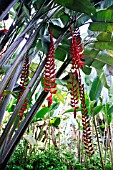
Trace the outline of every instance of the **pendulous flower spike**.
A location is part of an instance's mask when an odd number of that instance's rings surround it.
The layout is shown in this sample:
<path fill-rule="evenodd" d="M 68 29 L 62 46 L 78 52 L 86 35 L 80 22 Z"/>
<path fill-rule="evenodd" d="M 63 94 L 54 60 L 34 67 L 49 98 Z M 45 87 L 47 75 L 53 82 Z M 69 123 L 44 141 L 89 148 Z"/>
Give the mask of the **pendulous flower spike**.
<path fill-rule="evenodd" d="M 56 94 L 56 89 L 55 91 L 56 86 L 56 82 L 55 80 L 56 76 L 55 69 L 56 71 L 55 66 L 54 51 L 54 45 L 52 32 L 53 31 L 49 30 L 50 38 L 50 46 L 48 52 L 46 56 L 46 60 L 44 74 L 44 88 L 45 92 L 50 92 L 50 96 L 47 98 L 48 102 L 48 107 L 50 107 L 52 103 L 52 94 Z"/>

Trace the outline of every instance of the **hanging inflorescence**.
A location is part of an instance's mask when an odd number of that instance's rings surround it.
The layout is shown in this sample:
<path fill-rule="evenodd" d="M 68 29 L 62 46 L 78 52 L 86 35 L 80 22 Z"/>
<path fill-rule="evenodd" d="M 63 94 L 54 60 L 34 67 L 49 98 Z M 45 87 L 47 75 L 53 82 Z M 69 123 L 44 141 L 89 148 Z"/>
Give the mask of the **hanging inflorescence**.
<path fill-rule="evenodd" d="M 74 30 L 73 32 L 71 25 L 70 27 L 72 38 L 71 48 L 70 51 L 72 59 L 72 66 L 71 70 L 72 72 L 72 81 L 69 83 L 72 85 L 70 89 L 71 97 L 71 105 L 74 109 L 74 117 L 76 117 L 76 110 L 78 109 L 79 97 L 79 80 L 78 82 L 79 74 L 79 70 L 82 66 L 83 69 L 84 65 L 84 62 L 82 60 L 84 59 L 82 47 L 81 48 L 82 44 L 81 46 L 81 39 L 77 36 L 79 36 L 79 33 L 76 32 L 76 37 L 74 34 Z"/>
<path fill-rule="evenodd" d="M 46 60 L 44 74 L 44 89 L 46 92 L 50 92 L 50 96 L 47 98 L 48 102 L 48 107 L 50 107 L 52 103 L 52 94 L 56 94 L 56 85 L 55 78 L 56 80 L 55 66 L 54 51 L 54 47 L 53 36 L 51 31 L 49 31 L 50 35 L 50 46 L 48 52 L 46 56 Z"/>
<path fill-rule="evenodd" d="M 70 89 L 71 99 L 71 105 L 74 109 L 74 117 L 76 117 L 76 112 L 79 107 L 79 99 L 81 103 L 82 115 L 82 119 L 83 131 L 83 135 L 84 143 L 87 154 L 92 155 L 94 154 L 94 149 L 92 144 L 91 131 L 90 122 L 88 114 L 88 111 L 86 105 L 84 89 L 84 84 L 81 83 L 80 67 L 81 68 L 85 67 L 84 66 L 84 58 L 82 46 L 81 41 L 80 33 L 79 28 L 76 28 L 74 33 L 74 30 L 73 32 L 71 25 L 70 27 L 72 38 L 71 49 L 72 65 L 72 69 L 71 67 L 72 73 L 72 78 L 70 83 L 71 87 Z"/>
<path fill-rule="evenodd" d="M 21 89 L 22 89 L 20 93 L 19 92 L 18 101 L 17 101 L 18 103 L 23 93 L 28 85 L 29 80 L 28 82 L 29 70 L 29 61 L 28 52 L 27 52 L 23 66 L 21 75 L 20 80 L 21 78 L 20 83 Z M 22 106 L 19 112 L 20 117 L 20 121 L 22 119 L 24 111 L 27 109 L 27 101 L 25 101 Z"/>

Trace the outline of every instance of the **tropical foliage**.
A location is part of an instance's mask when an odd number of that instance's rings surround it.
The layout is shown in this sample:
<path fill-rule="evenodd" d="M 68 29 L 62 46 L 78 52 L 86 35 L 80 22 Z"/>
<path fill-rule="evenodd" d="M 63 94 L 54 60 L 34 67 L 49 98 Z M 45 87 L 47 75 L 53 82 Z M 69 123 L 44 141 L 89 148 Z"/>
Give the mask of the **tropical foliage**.
<path fill-rule="evenodd" d="M 29 147 L 27 151 L 21 144 L 21 148 L 25 153 L 25 159 L 29 162 L 31 157 L 31 170 L 33 165 L 37 163 L 40 156 L 45 160 L 50 153 L 52 162 L 57 161 L 60 167 L 69 169 L 66 160 L 73 159 L 69 163 L 71 168 L 80 168 L 77 164 L 80 164 L 81 168 L 86 169 L 95 167 L 95 161 L 100 160 L 99 169 L 105 169 L 108 165 L 113 168 L 113 121 L 112 116 L 113 108 L 112 101 L 113 85 L 112 81 L 113 69 L 113 40 L 112 36 L 113 24 L 113 4 L 112 0 L 73 0 L 69 1 L 61 0 L 9 0 L 0 1 L 0 51 L 0 143 L 0 168 L 4 170 L 10 158 L 9 168 L 13 168 L 10 163 L 18 160 L 14 159 L 17 154 L 15 150 L 19 143 L 22 143 Z M 57 150 L 56 156 L 60 154 L 59 161 L 55 155 L 51 155 L 51 148 L 52 144 Z M 39 145 L 40 143 L 43 150 L 46 148 L 45 153 L 41 153 Z M 34 159 L 34 154 L 39 150 L 36 161 Z M 66 153 L 67 151 L 69 156 L 69 150 L 73 154 L 67 158 Z M 22 168 L 29 168 L 24 164 Z M 51 163 L 47 160 L 49 168 Z M 92 155 L 96 159 L 92 161 Z M 35 169 L 43 167 L 38 167 L 34 165 Z M 65 149 L 65 154 L 61 151 Z M 94 167 L 88 167 L 88 164 Z M 57 166 L 53 169 L 59 169 Z"/>

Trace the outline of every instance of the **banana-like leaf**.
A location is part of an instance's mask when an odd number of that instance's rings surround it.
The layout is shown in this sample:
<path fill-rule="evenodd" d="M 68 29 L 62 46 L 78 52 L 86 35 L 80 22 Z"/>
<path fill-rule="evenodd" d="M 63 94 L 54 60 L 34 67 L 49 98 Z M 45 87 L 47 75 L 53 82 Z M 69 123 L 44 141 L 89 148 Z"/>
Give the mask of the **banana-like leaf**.
<path fill-rule="evenodd" d="M 77 1 L 73 0 L 66 0 L 68 1 L 62 0 L 54 0 L 55 2 L 65 7 L 75 11 L 84 13 L 90 16 L 94 14 L 96 11 L 95 6 L 94 8 L 88 0 L 82 1 L 84 0 L 75 0 Z"/>
<path fill-rule="evenodd" d="M 89 96 L 91 101 L 96 100 L 99 98 L 102 90 L 102 85 L 101 81 L 98 76 L 94 79 L 94 80 L 92 84 Z"/>

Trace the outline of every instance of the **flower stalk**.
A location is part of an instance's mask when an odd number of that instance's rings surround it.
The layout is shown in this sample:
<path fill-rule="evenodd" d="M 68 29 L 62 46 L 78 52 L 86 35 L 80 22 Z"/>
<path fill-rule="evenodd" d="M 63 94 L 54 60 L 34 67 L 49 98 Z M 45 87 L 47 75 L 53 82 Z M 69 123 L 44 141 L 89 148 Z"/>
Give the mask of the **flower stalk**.
<path fill-rule="evenodd" d="M 79 28 L 76 27 L 75 29 L 75 33 L 72 29 L 72 26 L 70 26 L 71 36 L 72 36 L 71 49 L 72 64 L 71 70 L 72 72 L 72 78 L 70 83 L 71 85 L 70 91 L 71 97 L 71 105 L 74 109 L 74 117 L 76 117 L 76 112 L 79 107 L 80 109 L 80 106 L 78 106 L 80 100 L 81 104 L 82 119 L 83 131 L 83 136 L 84 144 L 86 151 L 86 153 L 90 156 L 94 154 L 94 149 L 92 143 L 91 133 L 90 120 L 88 115 L 88 111 L 86 105 L 85 95 L 84 90 L 84 84 L 82 84 L 81 79 L 80 68 L 84 68 L 84 58 L 82 46 L 80 34 Z"/>
<path fill-rule="evenodd" d="M 50 92 L 50 96 L 47 98 L 48 102 L 48 107 L 50 107 L 52 103 L 52 95 L 55 94 L 56 94 L 56 82 L 55 78 L 56 80 L 55 65 L 54 53 L 55 47 L 54 49 L 53 35 L 51 30 L 49 31 L 50 35 L 50 46 L 48 52 L 46 56 L 46 60 L 44 74 L 44 88 L 45 92 Z"/>
<path fill-rule="evenodd" d="M 22 90 L 21 91 L 19 94 L 17 102 L 18 103 L 23 93 L 28 85 L 28 81 L 29 71 L 29 60 L 28 53 L 27 51 L 25 58 L 25 60 L 23 66 L 21 75 L 20 80 L 21 78 L 20 85 Z M 27 101 L 25 101 L 22 106 L 19 112 L 20 117 L 20 121 L 22 119 L 24 111 L 27 109 Z"/>

